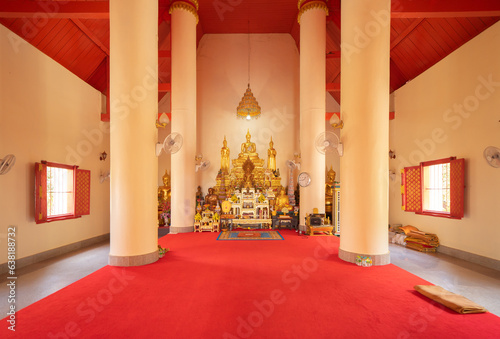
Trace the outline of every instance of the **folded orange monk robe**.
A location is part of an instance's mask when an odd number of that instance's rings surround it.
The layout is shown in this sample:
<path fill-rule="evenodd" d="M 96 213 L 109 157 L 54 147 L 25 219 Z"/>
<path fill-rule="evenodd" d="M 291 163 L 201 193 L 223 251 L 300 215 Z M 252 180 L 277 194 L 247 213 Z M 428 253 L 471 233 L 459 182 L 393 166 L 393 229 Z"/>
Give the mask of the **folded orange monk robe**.
<path fill-rule="evenodd" d="M 483 313 L 488 311 L 483 307 L 460 295 L 455 294 L 439 286 L 429 285 L 417 285 L 413 288 L 420 293 L 433 300 L 459 313 L 463 314 L 478 313 Z"/>

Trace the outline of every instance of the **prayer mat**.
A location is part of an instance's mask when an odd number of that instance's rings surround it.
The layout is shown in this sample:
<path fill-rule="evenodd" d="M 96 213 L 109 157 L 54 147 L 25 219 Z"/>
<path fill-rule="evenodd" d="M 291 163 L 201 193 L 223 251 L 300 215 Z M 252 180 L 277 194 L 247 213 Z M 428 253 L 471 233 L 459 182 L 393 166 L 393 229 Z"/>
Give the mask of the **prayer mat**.
<path fill-rule="evenodd" d="M 216 240 L 285 240 L 278 231 L 246 231 L 233 231 L 221 232 Z"/>

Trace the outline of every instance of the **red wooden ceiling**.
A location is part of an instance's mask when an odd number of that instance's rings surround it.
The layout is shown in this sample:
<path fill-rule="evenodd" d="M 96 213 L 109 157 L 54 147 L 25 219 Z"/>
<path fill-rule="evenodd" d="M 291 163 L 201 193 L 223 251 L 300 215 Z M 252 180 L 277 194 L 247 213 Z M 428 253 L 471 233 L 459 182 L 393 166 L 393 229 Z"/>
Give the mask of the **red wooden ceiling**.
<path fill-rule="evenodd" d="M 89 0 L 59 1 L 55 0 L 0 0 L 0 23 L 7 27 L 98 90 L 105 93 L 108 85 L 109 30 L 109 1 Z M 500 19 L 500 1 L 496 0 L 393 0 L 391 18 L 391 64 L 390 88 L 392 92 L 420 74 Z M 299 26 L 297 22 L 297 0 L 199 0 L 198 42 L 204 34 L 253 33 L 289 33 L 295 40 L 299 49 Z M 326 88 L 340 103 L 340 0 L 330 0 L 327 4 L 331 12 L 327 21 L 326 62 Z M 169 0 L 159 0 L 159 99 L 170 89 L 170 18 L 168 12 Z"/>

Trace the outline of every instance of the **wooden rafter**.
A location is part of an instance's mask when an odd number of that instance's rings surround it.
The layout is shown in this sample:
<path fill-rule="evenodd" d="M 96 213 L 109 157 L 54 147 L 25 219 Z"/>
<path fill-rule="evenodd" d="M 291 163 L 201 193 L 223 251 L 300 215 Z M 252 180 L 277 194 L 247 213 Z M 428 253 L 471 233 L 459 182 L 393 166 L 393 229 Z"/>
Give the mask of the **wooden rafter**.
<path fill-rule="evenodd" d="M 390 47 L 391 51 L 394 48 L 404 39 L 425 19 L 414 19 L 411 24 L 405 28 L 406 29 L 397 36 L 391 43 Z"/>
<path fill-rule="evenodd" d="M 109 19 L 109 2 L 105 1 L 68 1 L 64 2 L 54 1 L 39 1 L 17 0 L 15 1 L 4 1 L 0 2 L 0 17 L 7 18 L 28 18 L 39 17 L 45 14 L 48 18 L 59 19 L 68 18 L 77 19 Z"/>
<path fill-rule="evenodd" d="M 108 47 L 104 45 L 92 31 L 78 19 L 71 19 L 72 22 L 95 44 L 107 55 L 109 56 L 110 53 Z"/>

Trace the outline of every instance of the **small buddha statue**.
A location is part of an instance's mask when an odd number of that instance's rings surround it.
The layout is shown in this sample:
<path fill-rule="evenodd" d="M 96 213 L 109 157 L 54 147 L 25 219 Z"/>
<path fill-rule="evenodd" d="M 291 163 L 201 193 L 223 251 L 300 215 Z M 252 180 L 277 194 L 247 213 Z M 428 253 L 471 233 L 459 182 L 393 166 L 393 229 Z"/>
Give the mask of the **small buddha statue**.
<path fill-rule="evenodd" d="M 325 188 L 325 191 L 326 197 L 333 197 L 333 187 L 335 183 L 335 180 L 336 174 L 332 167 L 331 167 L 329 171 L 327 173 Z"/>
<path fill-rule="evenodd" d="M 168 172 L 168 170 L 166 170 L 164 176 L 162 177 L 163 183 L 164 185 L 158 187 L 158 201 L 159 207 L 162 203 L 169 202 L 170 202 L 171 195 L 170 176 Z"/>
<path fill-rule="evenodd" d="M 202 202 L 203 200 L 203 194 L 201 188 L 201 186 L 199 186 L 197 187 L 196 198 L 197 204 Z"/>
<path fill-rule="evenodd" d="M 327 173 L 325 187 L 325 213 L 330 216 L 333 212 L 333 200 L 334 190 L 335 178 L 336 174 L 332 167 L 331 167 L 329 171 Z"/>
<path fill-rule="evenodd" d="M 269 144 L 270 148 L 268 150 L 268 157 L 267 164 L 269 165 L 266 167 L 272 171 L 276 171 L 276 155 L 277 153 L 273 146 L 274 144 L 271 136 L 271 140 Z"/>
<path fill-rule="evenodd" d="M 205 204 L 208 204 L 209 206 L 208 208 L 213 211 L 214 211 L 218 203 L 218 199 L 216 193 L 215 195 L 214 190 L 213 188 L 209 188 L 208 190 L 208 194 L 205 197 Z"/>
<path fill-rule="evenodd" d="M 253 173 L 252 173 L 255 167 L 249 157 L 248 157 L 242 167 L 244 171 L 242 188 L 251 188 L 254 186 L 253 179 Z"/>
<path fill-rule="evenodd" d="M 275 209 L 276 211 L 280 211 L 284 208 L 290 209 L 291 207 L 289 203 L 289 198 L 286 192 L 285 188 L 282 187 L 280 193 L 276 198 L 275 203 Z"/>
<path fill-rule="evenodd" d="M 224 135 L 223 146 L 221 149 L 221 171 L 227 174 L 228 172 L 229 174 L 230 160 L 230 151 L 227 145 L 226 137 Z"/>
<path fill-rule="evenodd" d="M 255 154 L 256 150 L 256 144 L 250 141 L 251 137 L 251 135 L 249 132 L 249 130 L 247 130 L 246 138 L 246 142 L 241 144 L 241 153 L 244 154 L 244 153 Z"/>

